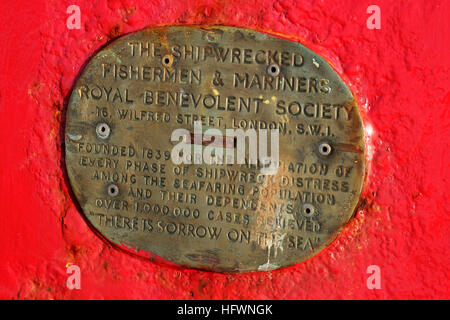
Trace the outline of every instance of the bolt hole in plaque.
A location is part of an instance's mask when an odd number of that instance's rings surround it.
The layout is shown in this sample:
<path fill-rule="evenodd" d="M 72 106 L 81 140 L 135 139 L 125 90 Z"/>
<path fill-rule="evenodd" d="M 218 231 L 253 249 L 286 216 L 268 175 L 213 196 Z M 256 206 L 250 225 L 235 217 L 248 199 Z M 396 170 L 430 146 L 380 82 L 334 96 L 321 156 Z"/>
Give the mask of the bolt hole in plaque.
<path fill-rule="evenodd" d="M 365 173 L 365 151 L 363 127 L 358 107 L 350 90 L 326 60 L 301 44 L 251 30 L 228 27 L 206 28 L 176 26 L 143 30 L 115 40 L 90 60 L 74 87 L 68 106 L 66 125 L 66 165 L 72 190 L 84 214 L 93 227 L 113 243 L 149 252 L 182 266 L 221 272 L 267 271 L 295 264 L 310 258 L 331 243 L 353 214 L 360 195 Z"/>

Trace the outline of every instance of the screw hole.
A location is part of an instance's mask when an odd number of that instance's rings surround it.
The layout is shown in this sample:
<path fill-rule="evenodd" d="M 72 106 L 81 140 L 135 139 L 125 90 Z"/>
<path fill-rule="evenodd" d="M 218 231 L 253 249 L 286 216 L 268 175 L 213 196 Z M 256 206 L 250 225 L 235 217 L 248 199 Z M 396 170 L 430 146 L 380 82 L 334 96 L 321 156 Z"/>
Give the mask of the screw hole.
<path fill-rule="evenodd" d="M 216 36 L 212 33 L 207 33 L 206 36 L 207 40 L 211 42 L 214 42 L 216 40 Z"/>
<path fill-rule="evenodd" d="M 111 197 L 117 196 L 119 192 L 119 190 L 117 186 L 113 184 L 109 185 L 107 189 L 108 193 Z"/>
<path fill-rule="evenodd" d="M 96 131 L 98 138 L 103 139 L 105 139 L 109 137 L 110 133 L 110 128 L 108 124 L 104 123 L 99 123 L 96 128 Z"/>
<path fill-rule="evenodd" d="M 173 56 L 169 54 L 164 56 L 163 56 L 161 61 L 163 65 L 163 66 L 167 67 L 171 67 L 173 63 Z"/>
<path fill-rule="evenodd" d="M 309 204 L 304 204 L 302 210 L 303 208 L 303 212 L 304 216 L 309 217 L 310 217 L 314 214 L 315 210 L 313 206 Z"/>
<path fill-rule="evenodd" d="M 274 77 L 278 75 L 280 71 L 280 67 L 276 64 L 270 64 L 267 69 L 267 73 L 271 76 Z"/>
<path fill-rule="evenodd" d="M 321 145 L 320 143 L 319 149 L 319 153 L 323 155 L 327 156 L 331 153 L 332 149 L 330 145 L 327 143 L 322 143 Z"/>

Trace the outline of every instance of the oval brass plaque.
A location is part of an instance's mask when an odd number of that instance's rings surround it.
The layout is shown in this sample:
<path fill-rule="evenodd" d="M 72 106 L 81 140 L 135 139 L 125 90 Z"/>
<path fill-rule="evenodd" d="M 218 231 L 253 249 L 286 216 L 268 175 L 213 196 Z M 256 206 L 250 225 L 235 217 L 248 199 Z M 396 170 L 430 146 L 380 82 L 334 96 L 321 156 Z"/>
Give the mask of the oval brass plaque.
<path fill-rule="evenodd" d="M 362 121 L 352 93 L 328 63 L 303 45 L 250 30 L 227 27 L 202 28 L 178 26 L 145 30 L 118 39 L 99 52 L 88 64 L 74 87 L 68 107 L 66 129 L 66 164 L 72 189 L 86 217 L 98 231 L 113 243 L 130 246 L 150 252 L 180 265 L 222 272 L 239 272 L 277 269 L 306 260 L 329 244 L 351 217 L 358 201 L 365 173 L 364 141 Z M 210 164 L 200 158 L 208 149 L 216 156 L 236 152 L 234 162 Z M 183 158 L 181 163 L 173 162 L 171 155 L 176 146 L 186 146 L 201 156 Z M 278 158 L 260 155 L 263 128 L 271 147 L 279 145 Z M 241 138 L 229 133 L 239 128 L 249 135 L 245 143 L 244 164 L 237 161 Z M 208 131 L 218 128 L 225 136 L 222 142 Z M 265 172 L 268 158 L 272 166 Z M 250 163 L 256 154 L 258 163 Z"/>

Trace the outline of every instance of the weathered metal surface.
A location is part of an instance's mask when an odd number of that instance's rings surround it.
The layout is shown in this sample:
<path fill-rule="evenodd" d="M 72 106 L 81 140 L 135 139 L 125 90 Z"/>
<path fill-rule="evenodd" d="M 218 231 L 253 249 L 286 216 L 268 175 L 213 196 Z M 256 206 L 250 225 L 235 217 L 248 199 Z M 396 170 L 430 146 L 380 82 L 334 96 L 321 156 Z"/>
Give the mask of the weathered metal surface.
<path fill-rule="evenodd" d="M 314 255 L 332 241 L 351 216 L 358 201 L 364 177 L 364 141 L 362 123 L 357 106 L 349 89 L 325 60 L 300 44 L 249 30 L 226 27 L 201 28 L 191 27 L 169 27 L 146 30 L 118 39 L 97 54 L 86 67 L 74 88 L 68 107 L 66 129 L 66 164 L 72 189 L 84 213 L 95 228 L 111 241 L 151 252 L 180 265 L 216 271 L 240 272 L 276 269 L 303 261 Z M 194 120 L 200 120 L 205 128 L 279 128 L 280 166 L 275 175 L 263 175 L 258 165 L 173 164 L 170 155 L 175 143 L 171 141 L 171 133 L 179 127 L 194 132 Z"/>

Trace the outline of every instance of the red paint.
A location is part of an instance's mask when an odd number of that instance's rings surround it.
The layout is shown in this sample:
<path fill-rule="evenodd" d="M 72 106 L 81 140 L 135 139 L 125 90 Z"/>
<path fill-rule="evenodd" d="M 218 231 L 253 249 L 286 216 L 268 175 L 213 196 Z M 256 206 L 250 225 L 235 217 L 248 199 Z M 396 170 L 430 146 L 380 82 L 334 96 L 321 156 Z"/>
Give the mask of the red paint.
<path fill-rule="evenodd" d="M 0 2 L 0 151 L 0 298 L 34 299 L 111 298 L 265 299 L 366 298 L 450 298 L 449 272 L 450 212 L 449 180 L 450 146 L 450 36 L 450 1 L 390 1 L 386 0 L 260 1 L 157 1 L 136 0 L 118 1 L 19 1 L 5 0 Z M 369 142 L 373 153 L 367 183 L 363 192 L 362 204 L 355 217 L 332 245 L 315 257 L 301 264 L 278 271 L 248 274 L 221 274 L 188 270 L 147 260 L 108 245 L 87 226 L 70 196 L 63 163 L 61 120 L 65 117 L 66 99 L 77 75 L 91 55 L 114 37 L 150 26 L 170 24 L 220 24 L 251 28 L 301 41 L 330 60 L 351 86 L 361 104 L 366 123 L 375 130 Z M 80 266 L 82 273 L 82 290 L 66 289 L 66 263 Z M 366 8 L 374 3 L 380 6 L 382 17 L 381 31 L 366 29 Z M 80 5 L 82 15 L 82 29 L 68 31 L 66 8 L 72 4 Z M 368 290 L 366 268 L 373 264 L 381 266 L 382 290 Z"/>

